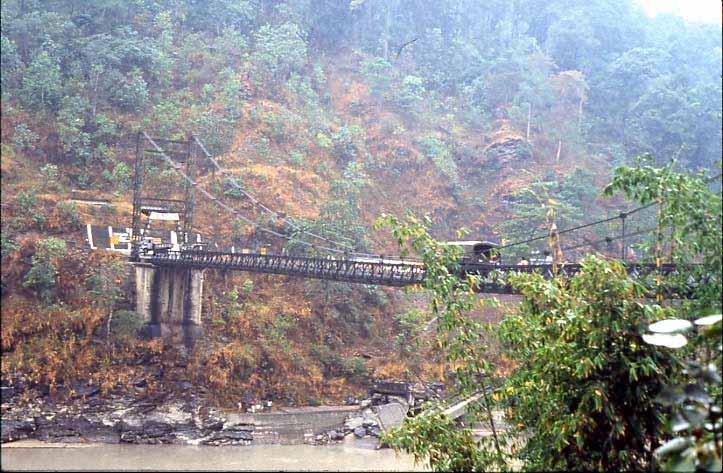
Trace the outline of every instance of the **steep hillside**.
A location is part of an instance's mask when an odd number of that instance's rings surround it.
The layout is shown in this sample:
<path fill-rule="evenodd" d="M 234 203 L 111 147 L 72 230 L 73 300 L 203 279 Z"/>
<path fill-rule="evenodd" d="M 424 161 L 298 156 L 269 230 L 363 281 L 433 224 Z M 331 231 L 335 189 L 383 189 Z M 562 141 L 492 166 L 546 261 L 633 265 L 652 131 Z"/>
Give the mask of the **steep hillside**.
<path fill-rule="evenodd" d="M 601 16 L 604 1 L 569 9 L 564 1 L 551 10 L 529 1 L 483 11 L 469 4 L 469 15 L 460 15 L 456 2 L 438 2 L 427 16 L 424 2 L 331 2 L 328 16 L 307 2 L 223 1 L 210 2 L 98 2 L 82 6 L 74 2 L 2 2 L 2 379 L 23 375 L 49 386 L 89 378 L 109 389 L 135 376 L 150 376 L 152 363 L 170 367 L 155 383 L 170 390 L 180 378 L 191 379 L 219 401 L 232 406 L 248 392 L 288 403 L 340 402 L 344 396 L 362 393 L 372 378 L 438 379 L 446 368 L 436 358 L 424 295 L 399 290 L 269 276 L 208 272 L 203 318 L 206 334 L 190 354 L 155 341 L 136 342 L 138 320 L 126 289 L 127 269 L 118 257 L 86 251 L 84 224 L 130 226 L 135 135 L 142 129 L 157 137 L 181 138 L 192 132 L 202 140 L 234 182 L 204 161 L 197 184 L 256 222 L 289 236 L 290 241 L 274 238 L 224 213 L 217 205 L 198 194 L 194 229 L 222 247 L 270 247 L 272 251 L 309 252 L 297 240 L 310 237 L 293 231 L 294 226 L 371 253 L 391 255 L 399 251 L 390 233 L 371 229 L 381 213 L 430 215 L 434 237 L 448 241 L 464 226 L 470 237 L 513 241 L 535 234 L 616 213 L 623 203 L 598 196 L 613 167 L 647 151 L 661 162 L 674 155 L 688 168 L 709 167 L 720 155 L 720 106 L 720 34 L 704 26 L 645 19 L 627 2 L 619 2 L 620 18 Z M 182 179 L 160 160 L 152 164 L 146 187 L 168 197 L 182 197 Z M 563 31 L 569 24 L 564 12 L 592 19 L 591 31 Z M 592 228 L 567 243 L 597 240 L 617 228 Z M 544 249 L 543 241 L 505 254 L 510 259 Z M 234 187 L 240 186 L 278 214 L 275 218 Z M 620 42 L 609 42 L 603 31 L 619 30 Z"/>

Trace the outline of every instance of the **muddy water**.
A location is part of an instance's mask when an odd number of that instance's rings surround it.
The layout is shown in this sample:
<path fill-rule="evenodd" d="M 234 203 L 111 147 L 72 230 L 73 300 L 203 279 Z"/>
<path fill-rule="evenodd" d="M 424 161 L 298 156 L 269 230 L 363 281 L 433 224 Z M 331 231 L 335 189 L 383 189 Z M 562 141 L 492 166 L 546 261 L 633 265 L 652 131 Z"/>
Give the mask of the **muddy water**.
<path fill-rule="evenodd" d="M 343 444 L 329 446 L 295 445 L 269 445 L 234 447 L 159 445 L 92 444 L 49 444 L 36 441 L 23 441 L 4 444 L 0 449 L 2 470 L 91 470 L 143 470 L 147 471 L 178 470 L 209 470 L 213 471 L 236 470 L 261 471 L 265 470 L 318 471 L 424 471 L 423 465 L 415 465 L 411 457 L 397 454 L 390 449 L 374 450 L 375 440 L 357 440 L 348 438 Z"/>

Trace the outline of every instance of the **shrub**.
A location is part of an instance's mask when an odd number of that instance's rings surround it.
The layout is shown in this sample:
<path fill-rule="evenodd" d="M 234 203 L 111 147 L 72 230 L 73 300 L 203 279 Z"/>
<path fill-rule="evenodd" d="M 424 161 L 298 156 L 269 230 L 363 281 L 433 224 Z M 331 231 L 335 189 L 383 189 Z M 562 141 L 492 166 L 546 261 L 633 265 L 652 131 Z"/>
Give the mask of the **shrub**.
<path fill-rule="evenodd" d="M 353 357 L 343 361 L 343 374 L 350 382 L 360 384 L 368 384 L 370 381 L 370 376 L 371 374 L 365 363 L 364 359 L 359 357 Z"/>
<path fill-rule="evenodd" d="M 10 253 L 18 249 L 18 245 L 9 237 L 4 233 L 0 233 L 0 254 L 3 259 Z"/>
<path fill-rule="evenodd" d="M 50 299 L 50 292 L 57 282 L 57 260 L 65 256 L 67 251 L 65 241 L 52 237 L 37 241 L 36 250 L 31 260 L 31 267 L 26 276 L 23 282 L 24 287 L 32 288 L 46 304 Z"/>
<path fill-rule="evenodd" d="M 432 160 L 436 168 L 452 182 L 456 184 L 458 180 L 457 166 L 452 157 L 452 154 L 445 143 L 432 136 L 427 136 L 417 140 L 417 144 L 426 157 Z"/>
<path fill-rule="evenodd" d="M 520 362 L 502 389 L 506 402 L 508 422 L 526 433 L 527 439 L 520 452 L 528 467 L 535 470 L 575 469 L 616 471 L 643 470 L 651 465 L 653 450 L 663 429 L 661 410 L 654 401 L 666 378 L 661 375 L 674 363 L 670 354 L 640 341 L 640 328 L 664 316 L 669 311 L 658 306 L 647 306 L 639 302 L 646 292 L 639 283 L 629 280 L 625 268 L 618 262 L 607 262 L 593 256 L 582 261 L 582 271 L 565 283 L 562 279 L 545 281 L 541 275 L 520 275 L 509 278 L 523 296 L 519 312 L 505 319 L 500 326 L 500 334 L 508 349 L 510 358 Z"/>
<path fill-rule="evenodd" d="M 291 72 L 302 68 L 307 60 L 307 46 L 305 41 L 302 37 L 302 32 L 299 26 L 293 23 L 284 23 L 278 26 L 264 25 L 254 34 L 255 47 L 251 57 L 252 62 L 255 66 L 260 80 L 267 80 L 278 83 L 284 82 Z"/>
<path fill-rule="evenodd" d="M 51 181 L 57 181 L 59 177 L 59 170 L 57 165 L 51 164 L 49 163 L 40 168 L 40 172 L 43 178 L 46 182 Z"/>
<path fill-rule="evenodd" d="M 351 126 L 342 126 L 337 133 L 332 136 L 332 140 L 335 154 L 337 158 L 344 162 L 353 161 L 358 157 L 359 148 L 356 141 L 361 140 L 363 143 L 364 137 L 364 130 L 355 124 Z"/>
<path fill-rule="evenodd" d="M 56 212 L 63 226 L 66 226 L 73 229 L 80 229 L 82 225 L 81 217 L 78 211 L 76 204 L 72 202 L 63 201 L 56 204 Z"/>
<path fill-rule="evenodd" d="M 63 186 L 60 180 L 60 174 L 58 166 L 49 163 L 40 168 L 40 173 L 43 179 L 42 187 L 47 190 L 52 191 L 59 192 L 63 190 Z"/>
<path fill-rule="evenodd" d="M 113 336 L 130 338 L 131 337 L 135 337 L 144 323 L 142 315 L 134 311 L 126 310 L 118 310 L 113 315 L 110 324 L 110 331 Z"/>
<path fill-rule="evenodd" d="M 24 123 L 20 123 L 15 128 L 13 136 L 13 144 L 18 150 L 25 151 L 33 151 L 35 148 L 35 144 L 39 138 L 38 134 L 29 129 Z"/>
<path fill-rule="evenodd" d="M 379 57 L 375 57 L 364 61 L 361 66 L 362 73 L 371 90 L 372 95 L 379 99 L 383 98 L 390 88 L 393 70 L 392 66 L 386 59 Z"/>
<path fill-rule="evenodd" d="M 43 226 L 46 220 L 43 210 L 39 205 L 37 199 L 37 189 L 32 189 L 24 190 L 19 192 L 16 197 L 17 202 L 20 209 L 21 215 L 20 219 L 24 222 L 30 222 L 30 224 L 42 229 Z"/>
<path fill-rule="evenodd" d="M 423 78 L 411 75 L 409 75 L 404 77 L 400 91 L 399 91 L 397 100 L 402 107 L 408 108 L 412 108 L 423 100 L 425 91 Z"/>
<path fill-rule="evenodd" d="M 103 173 L 103 177 L 113 185 L 117 190 L 122 192 L 128 190 L 132 183 L 132 173 L 130 168 L 125 162 L 119 162 L 114 167 L 112 171 L 104 170 Z"/>
<path fill-rule="evenodd" d="M 242 200 L 244 197 L 242 192 L 235 186 L 229 181 L 225 181 L 225 188 L 223 192 L 224 196 L 226 196 L 238 200 Z"/>
<path fill-rule="evenodd" d="M 129 74 L 124 78 L 121 76 L 118 84 L 112 91 L 110 97 L 110 102 L 118 106 L 123 110 L 131 112 L 137 112 L 143 110 L 149 99 L 147 84 L 143 77 L 141 70 L 137 68 L 133 68 Z"/>
<path fill-rule="evenodd" d="M 413 309 L 401 314 L 394 315 L 394 318 L 399 327 L 396 337 L 396 341 L 399 347 L 399 352 L 401 356 L 407 356 L 417 351 L 419 345 L 418 338 L 421 325 L 425 319 L 425 315 L 422 311 Z"/>
<path fill-rule="evenodd" d="M 303 166 L 304 162 L 304 154 L 298 151 L 292 151 L 289 156 L 289 162 L 293 165 L 299 167 Z"/>
<path fill-rule="evenodd" d="M 316 136 L 316 141 L 318 146 L 322 148 L 329 148 L 333 146 L 333 141 L 325 134 L 321 132 L 318 132 Z"/>

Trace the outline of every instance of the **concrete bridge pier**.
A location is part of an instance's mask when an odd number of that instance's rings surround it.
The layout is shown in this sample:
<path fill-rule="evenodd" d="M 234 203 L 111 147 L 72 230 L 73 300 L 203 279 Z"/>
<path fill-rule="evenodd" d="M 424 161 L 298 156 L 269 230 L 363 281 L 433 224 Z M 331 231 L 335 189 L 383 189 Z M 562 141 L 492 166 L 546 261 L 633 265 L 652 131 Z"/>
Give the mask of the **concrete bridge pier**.
<path fill-rule="evenodd" d="M 151 337 L 161 337 L 175 344 L 182 343 L 190 348 L 202 332 L 201 319 L 203 287 L 204 278 L 202 270 L 196 269 L 155 267 L 150 263 L 135 263 L 136 311 L 142 315 L 145 323 L 144 333 Z"/>
<path fill-rule="evenodd" d="M 156 271 L 156 267 L 148 263 L 133 263 L 135 275 L 135 300 L 136 312 L 143 316 L 144 328 L 149 335 L 156 336 L 160 335 L 160 332 L 153 334 L 150 326 L 152 322 L 153 296 L 154 277 Z"/>
<path fill-rule="evenodd" d="M 183 325 L 184 341 L 185 346 L 192 348 L 196 340 L 202 335 L 202 323 L 201 319 L 204 275 L 203 270 L 193 269 L 188 270 L 188 289 L 186 292 L 186 303 L 184 311 Z"/>

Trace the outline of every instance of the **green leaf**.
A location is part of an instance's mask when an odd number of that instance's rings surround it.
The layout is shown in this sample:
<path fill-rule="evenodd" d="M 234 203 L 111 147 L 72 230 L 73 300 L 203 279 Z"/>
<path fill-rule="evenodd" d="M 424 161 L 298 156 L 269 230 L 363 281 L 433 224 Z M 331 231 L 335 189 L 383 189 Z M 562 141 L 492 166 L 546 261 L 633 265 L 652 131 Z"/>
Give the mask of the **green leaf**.
<path fill-rule="evenodd" d="M 707 404 L 712 402 L 711 398 L 708 394 L 700 385 L 696 384 L 688 384 L 685 388 L 685 392 L 686 398 L 694 401 Z"/>
<path fill-rule="evenodd" d="M 669 471 L 680 472 L 695 471 L 696 462 L 697 458 L 694 449 L 688 449 L 681 454 L 677 456 L 672 457 L 668 463 L 666 469 Z"/>
<path fill-rule="evenodd" d="M 651 332 L 660 333 L 671 333 L 680 332 L 688 330 L 694 326 L 688 320 L 678 319 L 667 319 L 669 320 L 664 320 L 651 324 L 648 328 Z"/>
<path fill-rule="evenodd" d="M 714 453 L 713 455 L 709 456 L 706 462 L 703 466 L 704 471 L 719 472 L 723 470 L 723 466 L 721 461 L 721 457 Z"/>
<path fill-rule="evenodd" d="M 670 454 L 682 451 L 693 444 L 693 437 L 677 437 L 667 442 L 658 448 L 654 451 L 654 455 L 660 458 L 664 457 Z"/>
<path fill-rule="evenodd" d="M 686 337 L 681 334 L 676 334 L 672 335 L 668 334 L 643 334 L 642 337 L 645 342 L 652 345 L 660 346 L 664 346 L 668 348 L 680 348 L 686 345 L 687 341 Z"/>
<path fill-rule="evenodd" d="M 677 433 L 681 431 L 685 430 L 691 427 L 690 422 L 682 416 L 679 412 L 675 412 L 671 421 L 671 428 L 673 432 Z"/>
<path fill-rule="evenodd" d="M 723 314 L 716 314 L 704 317 L 695 320 L 695 324 L 701 326 L 705 326 L 712 325 L 723 320 Z"/>

